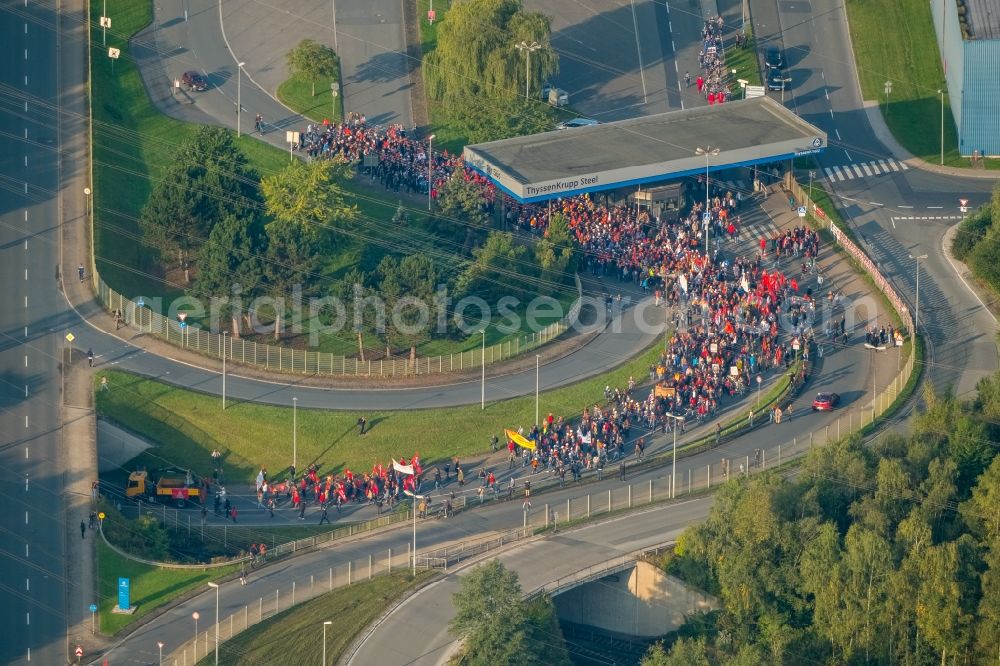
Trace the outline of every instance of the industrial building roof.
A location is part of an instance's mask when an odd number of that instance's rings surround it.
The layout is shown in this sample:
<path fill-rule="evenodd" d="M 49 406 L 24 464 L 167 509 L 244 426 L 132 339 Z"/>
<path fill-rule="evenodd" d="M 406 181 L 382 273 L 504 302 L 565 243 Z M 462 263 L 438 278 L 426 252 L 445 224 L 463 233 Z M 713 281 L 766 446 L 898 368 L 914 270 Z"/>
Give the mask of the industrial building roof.
<path fill-rule="evenodd" d="M 667 180 L 706 171 L 706 156 L 696 154 L 696 148 L 719 149 L 719 154 L 707 157 L 710 170 L 768 162 L 821 151 L 827 146 L 827 135 L 767 96 L 585 127 L 549 132 L 468 146 L 463 151 L 466 164 L 491 178 L 498 186 L 516 199 L 525 202 Z"/>

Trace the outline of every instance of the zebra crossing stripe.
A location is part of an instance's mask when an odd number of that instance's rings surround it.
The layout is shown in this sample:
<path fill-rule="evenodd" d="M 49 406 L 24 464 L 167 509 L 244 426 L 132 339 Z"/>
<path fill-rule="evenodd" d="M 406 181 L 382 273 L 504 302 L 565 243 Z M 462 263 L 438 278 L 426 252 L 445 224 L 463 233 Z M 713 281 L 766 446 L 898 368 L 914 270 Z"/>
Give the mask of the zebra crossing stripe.
<path fill-rule="evenodd" d="M 903 171 L 904 170 L 908 170 L 909 168 L 909 166 L 904 162 L 899 162 L 899 164 Z"/>
<path fill-rule="evenodd" d="M 878 163 L 879 165 L 885 173 L 889 173 L 890 169 L 889 165 L 886 160 L 879 160 Z"/>
<path fill-rule="evenodd" d="M 832 180 L 834 176 L 832 169 L 829 167 L 823 169 L 826 175 L 828 180 Z"/>
<path fill-rule="evenodd" d="M 869 167 L 869 163 L 864 163 L 860 165 L 860 166 L 865 173 L 865 174 L 869 176 L 876 175 L 877 172 L 873 173 L 870 169 Z"/>
<path fill-rule="evenodd" d="M 864 175 L 860 168 L 857 165 L 853 164 L 852 165 L 848 165 L 852 171 L 856 174 L 856 177 L 863 177 Z"/>
<path fill-rule="evenodd" d="M 895 160 L 889 160 L 889 163 L 892 167 L 893 171 L 897 172 L 901 171 L 900 170 L 896 161 L 895 163 Z"/>
<path fill-rule="evenodd" d="M 845 180 L 845 174 L 844 174 L 839 166 L 834 166 L 833 168 L 835 171 L 836 176 L 839 182 Z"/>

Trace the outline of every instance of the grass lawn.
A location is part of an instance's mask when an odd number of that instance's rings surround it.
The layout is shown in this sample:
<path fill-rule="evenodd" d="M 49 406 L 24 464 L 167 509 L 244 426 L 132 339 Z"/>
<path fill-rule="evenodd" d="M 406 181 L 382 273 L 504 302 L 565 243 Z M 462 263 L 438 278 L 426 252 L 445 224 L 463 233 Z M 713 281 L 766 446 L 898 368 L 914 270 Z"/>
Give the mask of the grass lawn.
<path fill-rule="evenodd" d="M 281 102 L 296 112 L 312 120 L 320 122 L 327 118 L 333 122 L 339 122 L 342 117 L 342 100 L 339 96 L 331 98 L 331 84 L 336 84 L 336 78 L 322 77 L 314 81 L 298 75 L 293 75 L 282 83 L 277 90 L 277 96 Z M 315 96 L 313 92 L 313 83 L 315 83 Z"/>
<path fill-rule="evenodd" d="M 112 635 L 164 604 L 192 589 L 229 574 L 236 570 L 236 565 L 209 569 L 167 569 L 140 564 L 121 557 L 99 540 L 97 545 L 98 571 L 99 620 L 101 632 Z M 117 603 L 117 588 L 118 576 L 131 578 L 131 602 L 138 608 L 133 615 L 112 614 L 111 610 Z"/>
<path fill-rule="evenodd" d="M 150 468 L 176 464 L 206 476 L 210 471 L 210 452 L 217 447 L 224 453 L 228 480 L 234 483 L 251 483 L 261 464 L 274 472 L 287 468 L 291 460 L 292 409 L 230 401 L 223 413 L 220 399 L 118 371 L 104 371 L 94 378 L 97 383 L 106 375 L 113 390 L 96 392 L 98 413 L 161 445 L 143 453 L 129 465 L 144 465 Z M 365 413 L 373 429 L 364 439 L 358 437 L 355 425 L 359 413 L 299 409 L 297 416 L 298 463 L 301 470 L 314 462 L 323 470 L 369 470 L 375 462 L 389 463 L 391 459 L 419 452 L 426 467 L 456 455 L 461 458 L 487 450 L 489 438 L 504 428 L 531 424 L 534 420 L 534 396 L 489 403 L 484 411 L 475 405 L 431 410 L 392 411 Z M 601 399 L 605 385 L 624 386 L 630 376 L 646 378 L 649 366 L 659 357 L 659 344 L 612 372 L 540 395 L 540 413 L 576 417 L 584 407 Z"/>
<path fill-rule="evenodd" d="M 885 119 L 897 140 L 913 154 L 935 164 L 940 163 L 940 97 L 936 91 L 946 88 L 939 50 L 929 5 L 921 0 L 902 0 L 871 2 L 867 0 L 848 0 L 846 6 L 863 97 L 868 100 L 878 100 L 882 106 Z M 945 165 L 969 167 L 969 160 L 960 156 L 957 149 L 957 136 L 949 100 L 945 95 Z M 893 83 L 887 110 L 884 89 L 886 80 Z M 1000 168 L 1000 160 L 986 160 L 987 168 Z"/>
<path fill-rule="evenodd" d="M 398 571 L 345 587 L 341 587 L 256 625 L 219 646 L 219 664 L 226 666 L 244 666 L 276 663 L 299 664 L 314 664 L 319 661 L 324 622 L 333 622 L 326 633 L 326 651 L 328 663 L 336 663 L 341 654 L 361 631 L 378 617 L 391 603 L 436 574 L 429 571 L 420 571 L 415 578 L 405 571 Z M 211 653 L 197 663 L 204 666 L 216 663 Z"/>
<path fill-rule="evenodd" d="M 763 85 L 760 66 L 757 54 L 756 40 L 751 30 L 752 26 L 748 25 L 746 29 L 747 35 L 747 40 L 743 46 L 738 48 L 734 47 L 726 51 L 726 58 L 727 66 L 730 70 L 735 69 L 736 73 L 731 79 L 733 83 L 732 90 L 734 95 L 739 96 L 742 92 L 736 79 L 744 79 L 748 81 L 748 85 L 757 86 Z"/>
<path fill-rule="evenodd" d="M 440 102 L 428 97 L 427 102 L 431 131 L 435 136 L 434 145 L 440 150 L 446 150 L 453 153 L 460 153 L 468 142 L 466 137 L 450 125 Z M 427 17 L 430 6 L 432 0 L 417 0 L 417 16 L 420 26 L 420 34 L 422 54 L 425 57 L 436 48 L 438 27 L 442 19 L 446 16 L 450 3 L 446 5 L 439 1 L 435 8 L 436 18 L 433 24 L 428 21 Z"/>

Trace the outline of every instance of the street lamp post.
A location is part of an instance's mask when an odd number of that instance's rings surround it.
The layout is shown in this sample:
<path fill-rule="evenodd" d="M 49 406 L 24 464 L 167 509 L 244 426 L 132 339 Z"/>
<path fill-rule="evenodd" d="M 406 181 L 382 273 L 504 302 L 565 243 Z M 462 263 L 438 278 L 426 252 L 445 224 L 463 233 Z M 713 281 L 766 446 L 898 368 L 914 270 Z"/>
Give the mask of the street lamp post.
<path fill-rule="evenodd" d="M 762 376 L 757 374 L 756 378 L 756 382 L 758 386 L 757 407 L 759 411 L 760 406 L 761 396 L 761 392 Z"/>
<path fill-rule="evenodd" d="M 241 101 L 241 86 L 242 70 L 246 63 L 244 62 L 239 62 L 238 65 L 237 90 L 237 136 L 241 136 L 241 114 L 242 110 Z"/>
<path fill-rule="evenodd" d="M 208 586 L 215 589 L 216 593 L 215 631 L 215 665 L 218 666 L 219 650 L 219 590 L 220 588 L 218 584 L 212 581 L 208 582 Z"/>
<path fill-rule="evenodd" d="M 158 646 L 159 656 L 158 661 L 160 666 L 162 666 L 163 660 L 163 652 L 164 642 L 160 641 L 158 641 L 157 646 Z"/>
<path fill-rule="evenodd" d="M 938 93 L 940 97 L 940 163 L 943 167 L 944 161 L 944 89 L 940 89 L 939 88 Z"/>
<path fill-rule="evenodd" d="M 298 470 L 297 461 L 297 402 L 298 398 L 293 396 L 293 466 Z"/>
<path fill-rule="evenodd" d="M 920 307 L 919 292 L 919 285 L 920 271 L 919 269 L 920 261 L 929 258 L 927 254 L 916 256 L 910 254 L 909 257 L 915 260 L 916 264 L 915 268 L 916 278 L 915 310 L 914 323 L 914 337 L 919 329 L 919 311 Z"/>
<path fill-rule="evenodd" d="M 323 635 L 322 658 L 322 666 L 327 666 L 326 645 L 326 630 L 327 626 L 332 625 L 332 621 L 323 621 Z"/>
<path fill-rule="evenodd" d="M 677 442 L 677 430 L 685 420 L 684 417 L 674 415 L 668 412 L 666 415 L 670 418 L 674 420 L 673 435 L 672 467 L 671 472 L 671 485 L 670 494 L 671 498 L 676 498 L 676 464 Z"/>
<path fill-rule="evenodd" d="M 435 135 L 431 134 L 428 138 L 428 151 L 427 155 L 428 167 L 427 179 L 428 179 L 427 201 L 428 211 L 430 211 L 432 207 L 432 194 L 433 172 L 433 162 L 432 158 L 433 154 L 432 146 Z"/>
<path fill-rule="evenodd" d="M 194 628 L 195 626 L 193 646 L 194 652 L 193 657 L 196 662 L 197 658 L 198 621 L 200 617 L 200 613 L 197 611 L 192 612 L 192 617 L 194 621 Z"/>
<path fill-rule="evenodd" d="M 412 570 L 414 577 L 416 574 L 416 569 L 417 565 L 416 560 L 417 555 L 416 544 L 416 523 L 418 502 L 422 501 L 425 496 L 414 494 L 413 496 L 412 517 Z"/>
<path fill-rule="evenodd" d="M 536 354 L 536 375 L 535 398 L 535 425 L 539 425 L 539 382 L 540 360 L 540 355 Z"/>
<path fill-rule="evenodd" d="M 226 389 L 227 367 L 226 365 L 228 353 L 227 338 L 227 331 L 223 330 L 221 335 L 222 339 L 222 409 L 226 410 Z"/>
<path fill-rule="evenodd" d="M 534 41 L 529 44 L 525 41 L 522 41 L 514 46 L 519 50 L 525 52 L 526 58 L 526 76 L 525 95 L 526 99 L 530 99 L 530 54 L 535 51 L 541 49 L 541 45 Z"/>
<path fill-rule="evenodd" d="M 481 409 L 485 410 L 485 328 L 481 332 L 482 336 L 481 367 Z"/>
<path fill-rule="evenodd" d="M 720 148 L 712 148 L 707 145 L 704 149 L 699 146 L 696 150 L 696 155 L 704 155 L 706 159 L 705 184 L 705 190 L 706 194 L 705 203 L 705 208 L 703 216 L 704 220 L 705 238 L 705 249 L 706 261 L 710 261 L 709 242 L 710 220 L 710 199 L 709 176 L 709 167 L 710 157 L 720 155 Z"/>

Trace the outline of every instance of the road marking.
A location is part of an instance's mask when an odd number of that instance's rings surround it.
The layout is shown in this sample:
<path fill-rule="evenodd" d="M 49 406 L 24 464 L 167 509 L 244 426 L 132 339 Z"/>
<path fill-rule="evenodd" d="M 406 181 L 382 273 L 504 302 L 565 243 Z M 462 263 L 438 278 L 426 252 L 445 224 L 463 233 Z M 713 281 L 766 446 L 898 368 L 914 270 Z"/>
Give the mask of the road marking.
<path fill-rule="evenodd" d="M 825 71 L 823 70 L 820 71 L 821 77 L 821 78 L 825 80 Z"/>
<path fill-rule="evenodd" d="M 24 184 L 24 193 L 27 194 L 28 192 L 28 185 L 26 181 Z"/>
<path fill-rule="evenodd" d="M 26 22 L 24 25 L 24 34 L 28 34 L 28 25 Z"/>
<path fill-rule="evenodd" d="M 29 486 L 29 479 L 27 475 L 25 475 L 25 490 L 27 493 Z"/>
<path fill-rule="evenodd" d="M 24 250 L 27 250 L 28 248 L 28 241 L 29 240 L 25 239 L 24 244 Z"/>
<path fill-rule="evenodd" d="M 26 339 L 28 336 L 28 328 L 26 325 L 24 328 L 24 335 Z"/>
<path fill-rule="evenodd" d="M 830 114 L 832 119 L 835 119 L 834 113 L 832 109 L 831 108 L 829 112 Z"/>
<path fill-rule="evenodd" d="M 29 544 L 26 543 L 25 546 L 25 557 L 27 558 L 29 555 Z"/>
<path fill-rule="evenodd" d="M 873 172 L 869 167 L 867 164 L 861 164 L 860 166 L 866 175 L 871 176 L 876 174 L 877 172 L 873 173 Z"/>
<path fill-rule="evenodd" d="M 27 460 L 29 457 L 29 450 L 28 446 L 25 446 L 25 459 Z M 26 557 L 27 555 L 27 544 L 26 546 Z"/>
<path fill-rule="evenodd" d="M 24 77 L 24 85 L 27 86 L 28 86 L 28 77 L 26 74 Z"/>
<path fill-rule="evenodd" d="M 30 579 L 28 578 L 26 578 L 26 591 L 30 591 Z"/>
<path fill-rule="evenodd" d="M 634 34 L 637 51 L 637 56 L 639 64 L 640 76 L 644 99 L 645 104 L 647 100 L 647 92 L 644 74 L 644 66 L 641 51 L 641 46 L 638 33 L 638 22 L 635 9 L 635 0 L 630 0 L 634 29 Z"/>
<path fill-rule="evenodd" d="M 28 297 L 26 294 L 24 297 L 24 307 L 27 308 L 28 306 Z"/>
<path fill-rule="evenodd" d="M 28 158 L 26 154 L 24 157 L 24 166 L 27 167 L 28 165 Z"/>
<path fill-rule="evenodd" d="M 846 156 L 849 161 L 853 161 L 853 159 L 848 151 L 845 149 L 844 151 Z"/>
<path fill-rule="evenodd" d="M 25 355 L 24 359 L 25 361 L 25 367 L 28 367 L 28 355 Z"/>
<path fill-rule="evenodd" d="M 668 19 L 668 28 L 671 33 L 672 33 L 672 21 L 669 21 Z"/>
<path fill-rule="evenodd" d="M 26 282 L 28 279 L 28 270 L 26 267 L 24 270 L 24 278 Z"/>
<path fill-rule="evenodd" d="M 24 130 L 24 138 L 27 139 L 28 137 L 28 130 L 26 127 Z"/>
<path fill-rule="evenodd" d="M 835 128 L 835 133 L 837 137 L 838 141 L 842 140 L 841 139 L 841 136 L 839 132 L 839 129 Z"/>
<path fill-rule="evenodd" d="M 25 512 L 25 523 L 26 525 L 29 524 L 29 514 L 27 510 Z"/>
<path fill-rule="evenodd" d="M 27 60 L 28 58 L 28 51 L 25 47 L 24 52 L 24 59 Z"/>
<path fill-rule="evenodd" d="M 26 624 L 30 625 L 30 612 L 26 612 Z"/>
<path fill-rule="evenodd" d="M 828 102 L 829 100 L 829 98 L 828 89 L 824 87 L 824 93 L 827 100 Z"/>
<path fill-rule="evenodd" d="M 880 207 L 882 207 L 885 205 L 877 202 L 869 202 L 869 205 Z"/>
<path fill-rule="evenodd" d="M 899 205 L 898 208 L 908 209 L 912 209 L 914 207 L 911 205 Z"/>
<path fill-rule="evenodd" d="M 28 415 L 25 415 L 25 427 L 26 429 L 29 428 L 29 419 Z"/>
<path fill-rule="evenodd" d="M 944 207 L 942 206 L 927 206 L 928 209 L 941 209 Z"/>
<path fill-rule="evenodd" d="M 896 229 L 896 225 L 895 222 L 896 218 L 895 217 L 891 217 L 891 222 L 894 230 Z"/>

